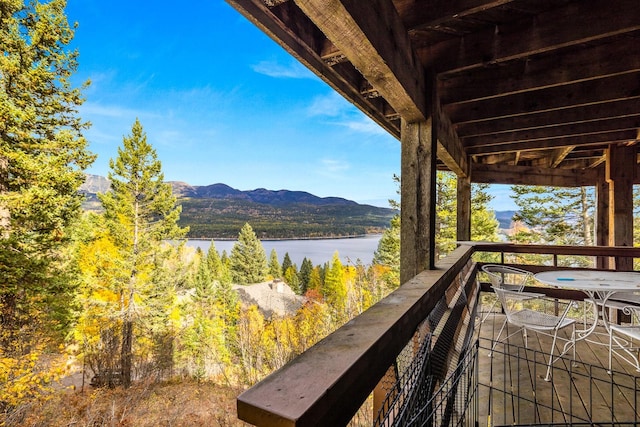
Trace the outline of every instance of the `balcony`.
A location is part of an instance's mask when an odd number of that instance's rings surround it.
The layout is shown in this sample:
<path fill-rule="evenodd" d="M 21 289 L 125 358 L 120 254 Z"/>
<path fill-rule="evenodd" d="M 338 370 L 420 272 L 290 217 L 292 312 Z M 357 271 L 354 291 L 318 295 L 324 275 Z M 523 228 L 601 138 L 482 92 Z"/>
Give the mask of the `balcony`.
<path fill-rule="evenodd" d="M 640 249 L 613 247 L 566 247 L 499 244 L 463 244 L 433 269 L 422 272 L 366 312 L 354 319 L 288 364 L 239 396 L 237 404 L 240 419 L 259 426 L 356 425 L 554 425 L 607 424 L 630 425 L 640 421 L 636 408 L 640 393 L 640 377 L 629 365 L 615 361 L 611 375 L 607 371 L 607 347 L 596 343 L 578 342 L 576 364 L 565 358 L 554 363 L 551 382 L 544 381 L 546 367 L 544 353 L 539 349 L 551 346 L 544 338 L 530 340 L 526 350 L 516 335 L 505 345 L 499 344 L 491 358 L 487 354 L 502 319 L 502 313 L 491 314 L 483 324 L 477 321 L 483 308 L 482 298 L 488 295 L 489 287 L 478 273 L 478 253 L 498 253 L 503 263 L 516 264 L 533 272 L 561 268 L 565 255 L 589 257 L 596 266 L 596 258 L 613 257 L 626 264 L 629 258 L 640 258 Z M 583 301 L 583 292 L 536 287 L 537 291 L 554 298 Z M 518 260 L 524 254 L 546 254 L 549 258 L 540 265 L 523 264 Z"/>

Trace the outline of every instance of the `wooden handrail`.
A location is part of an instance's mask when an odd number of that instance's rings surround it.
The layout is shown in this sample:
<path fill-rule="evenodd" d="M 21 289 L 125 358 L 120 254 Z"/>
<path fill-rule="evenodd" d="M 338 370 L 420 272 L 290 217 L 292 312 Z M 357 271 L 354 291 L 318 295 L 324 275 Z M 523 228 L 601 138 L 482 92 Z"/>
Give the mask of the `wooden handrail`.
<path fill-rule="evenodd" d="M 551 245 L 521 244 L 499 242 L 490 242 L 458 241 L 459 245 L 473 247 L 475 251 L 492 252 L 519 253 L 561 255 L 603 256 L 612 257 L 623 257 L 640 258 L 640 247 L 612 246 L 585 246 Z"/>

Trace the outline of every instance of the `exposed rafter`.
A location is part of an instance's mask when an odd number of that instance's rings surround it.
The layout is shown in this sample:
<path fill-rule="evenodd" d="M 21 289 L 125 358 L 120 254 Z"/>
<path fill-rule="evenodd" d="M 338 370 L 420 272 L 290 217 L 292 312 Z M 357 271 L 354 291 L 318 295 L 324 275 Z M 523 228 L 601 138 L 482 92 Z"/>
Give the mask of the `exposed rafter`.
<path fill-rule="evenodd" d="M 408 35 L 391 0 L 370 0 L 368 8 L 362 8 L 360 2 L 355 0 L 295 0 L 300 9 L 307 15 L 335 46 L 364 77 L 376 92 L 386 100 L 399 115 L 409 122 L 421 121 L 431 119 L 433 100 L 431 96 L 434 80 L 432 75 L 427 74 L 413 51 Z M 454 170 L 466 171 L 466 159 L 462 154 L 462 149 L 454 131 L 447 127 L 448 119 L 439 120 L 439 157 Z M 380 32 L 380 28 L 386 28 L 386 32 Z"/>
<path fill-rule="evenodd" d="M 401 118 L 409 122 L 431 120 L 438 143 L 437 153 L 440 166 L 465 177 L 476 163 L 488 169 L 509 166 L 581 171 L 599 169 L 606 149 L 612 144 L 637 144 L 640 127 L 640 3 L 636 0 L 543 0 L 369 0 L 227 0 L 336 90 L 399 140 Z M 508 173 L 501 172 L 494 175 L 510 183 Z"/>
<path fill-rule="evenodd" d="M 566 6 L 541 13 L 533 17 L 498 25 L 460 38 L 456 38 L 431 46 L 419 48 L 419 52 L 425 64 L 435 67 L 440 73 L 456 72 L 528 57 L 572 46 L 580 45 L 618 35 L 640 30 L 640 22 L 637 18 L 640 13 L 640 2 L 633 0 L 616 0 L 615 7 L 607 0 L 569 2 Z"/>

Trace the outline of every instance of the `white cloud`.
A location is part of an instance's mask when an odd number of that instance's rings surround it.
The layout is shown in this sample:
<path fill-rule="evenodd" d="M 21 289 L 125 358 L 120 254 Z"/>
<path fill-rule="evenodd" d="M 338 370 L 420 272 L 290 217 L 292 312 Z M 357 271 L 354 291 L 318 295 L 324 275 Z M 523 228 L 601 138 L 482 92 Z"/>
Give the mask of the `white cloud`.
<path fill-rule="evenodd" d="M 265 60 L 251 66 L 251 67 L 255 72 L 275 78 L 306 79 L 314 79 L 317 77 L 306 68 L 297 62 L 293 61 L 287 64 L 281 64 L 275 61 L 269 61 Z"/>
<path fill-rule="evenodd" d="M 315 97 L 307 109 L 307 113 L 312 117 L 318 116 L 339 117 L 347 115 L 350 108 L 354 108 L 336 92 L 331 92 L 326 95 Z"/>
<path fill-rule="evenodd" d="M 135 117 L 141 113 L 137 110 L 114 105 L 105 105 L 89 102 L 85 102 L 80 108 L 81 115 L 86 117 L 95 116 L 99 116 L 115 118 L 124 117 Z"/>
<path fill-rule="evenodd" d="M 321 159 L 318 169 L 318 174 L 326 178 L 335 179 L 339 179 L 343 178 L 345 172 L 346 172 L 350 169 L 350 165 L 348 162 L 341 160 L 324 158 L 326 159 Z"/>
<path fill-rule="evenodd" d="M 307 113 L 312 117 L 324 116 L 335 120 L 328 122 L 334 125 L 348 128 L 351 132 L 373 135 L 386 135 L 387 133 L 384 129 L 347 101 L 336 92 L 332 92 L 326 95 L 315 97 L 307 109 Z"/>
<path fill-rule="evenodd" d="M 340 123 L 355 132 L 376 135 L 386 135 L 387 133 L 382 127 L 367 117 L 362 117 L 362 120 L 353 120 Z"/>

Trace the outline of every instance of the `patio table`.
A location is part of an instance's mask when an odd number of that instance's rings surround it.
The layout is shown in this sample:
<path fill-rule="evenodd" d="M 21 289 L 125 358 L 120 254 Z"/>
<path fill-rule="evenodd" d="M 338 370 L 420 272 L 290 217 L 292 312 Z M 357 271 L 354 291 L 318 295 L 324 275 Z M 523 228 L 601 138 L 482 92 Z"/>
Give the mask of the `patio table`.
<path fill-rule="evenodd" d="M 559 288 L 580 290 L 585 293 L 593 305 L 595 322 L 588 329 L 576 331 L 577 339 L 585 339 L 595 331 L 598 318 L 601 317 L 607 333 L 611 333 L 606 312 L 604 308 L 608 300 L 617 292 L 625 292 L 640 291 L 640 272 L 616 271 L 582 270 L 552 270 L 535 274 L 534 278 L 542 283 Z M 602 316 L 599 315 L 598 304 L 603 305 Z"/>

